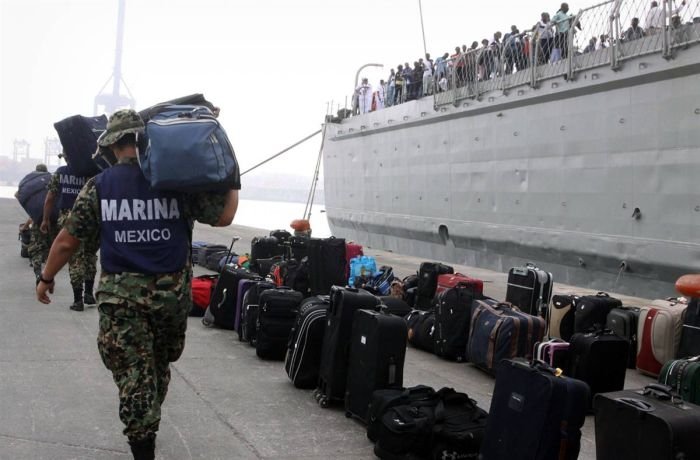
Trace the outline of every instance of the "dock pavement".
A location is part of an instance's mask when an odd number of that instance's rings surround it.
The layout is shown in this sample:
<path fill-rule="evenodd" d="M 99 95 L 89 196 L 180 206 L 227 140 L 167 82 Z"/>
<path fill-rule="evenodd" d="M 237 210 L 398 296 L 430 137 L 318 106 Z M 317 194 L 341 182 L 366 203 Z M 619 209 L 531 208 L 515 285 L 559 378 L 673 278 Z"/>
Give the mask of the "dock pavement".
<path fill-rule="evenodd" d="M 130 454 L 118 415 L 117 391 L 110 374 L 103 366 L 96 348 L 98 317 L 95 307 L 74 313 L 67 308 L 73 299 L 66 268 L 60 273 L 51 305 L 42 305 L 35 300 L 33 275 L 26 259 L 20 259 L 16 228 L 26 217 L 15 200 L 0 199 L 0 251 L 3 266 L 0 282 L 0 459 L 129 459 Z M 190 318 L 184 355 L 172 367 L 172 377 L 157 441 L 158 460 L 215 459 L 373 459 L 373 445 L 367 440 L 363 425 L 345 417 L 342 407 L 321 409 L 309 391 L 295 389 L 287 377 L 281 362 L 259 361 L 250 345 L 240 342 L 234 332 L 204 327 L 198 318 Z M 469 364 L 450 362 L 408 346 L 403 385 L 425 384 L 438 388 L 448 386 L 467 393 L 488 411 L 495 380 Z M 234 235 L 241 238 L 233 248 L 248 253 L 252 237 L 267 234 L 267 230 L 236 226 L 214 228 L 197 225 L 193 239 L 228 244 Z M 457 271 L 485 280 L 485 294 L 495 298 L 505 298 L 507 274 L 454 264 Z M 422 260 L 367 247 L 364 254 L 375 256 L 380 264 L 392 266 L 401 277 L 414 272 Z M 580 460 L 595 460 L 593 416 L 588 416 L 584 426 Z M 627 371 L 626 388 L 640 388 L 653 380 L 633 371 Z M 594 291 L 555 283 L 554 293 L 590 293 Z M 643 305 L 647 300 L 618 295 L 628 305 Z M 208 272 L 196 266 L 196 275 Z"/>

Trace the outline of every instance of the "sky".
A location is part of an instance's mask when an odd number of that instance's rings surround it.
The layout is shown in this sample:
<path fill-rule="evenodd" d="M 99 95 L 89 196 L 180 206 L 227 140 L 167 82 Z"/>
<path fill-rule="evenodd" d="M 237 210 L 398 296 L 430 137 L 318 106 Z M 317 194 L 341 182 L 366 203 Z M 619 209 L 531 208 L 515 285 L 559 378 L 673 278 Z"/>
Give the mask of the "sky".
<path fill-rule="evenodd" d="M 242 171 L 320 128 L 329 103 L 343 106 L 353 89 L 356 70 L 365 63 L 384 63 L 384 69 L 367 69 L 364 73 L 373 85 L 388 74 L 390 68 L 406 61 L 413 62 L 424 54 L 418 0 L 126 0 L 126 12 L 122 67 L 123 77 L 140 109 L 177 96 L 200 92 L 221 108 L 220 120 L 230 136 Z M 52 123 L 74 114 L 92 115 L 94 98 L 113 72 L 118 0 L 0 0 L 0 155 L 11 156 L 13 139 L 28 139 L 34 157 L 43 156 L 43 138 L 56 136 Z M 427 49 L 433 57 L 473 41 L 491 37 L 496 30 L 507 32 L 513 23 L 522 30 L 536 23 L 542 10 L 554 14 L 560 6 L 558 1 L 526 0 L 422 0 L 422 5 Z M 292 173 L 311 176 L 320 144 L 320 136 L 261 168 L 256 174 Z M 598 2 L 587 0 L 581 4 L 570 2 L 572 13 Z"/>

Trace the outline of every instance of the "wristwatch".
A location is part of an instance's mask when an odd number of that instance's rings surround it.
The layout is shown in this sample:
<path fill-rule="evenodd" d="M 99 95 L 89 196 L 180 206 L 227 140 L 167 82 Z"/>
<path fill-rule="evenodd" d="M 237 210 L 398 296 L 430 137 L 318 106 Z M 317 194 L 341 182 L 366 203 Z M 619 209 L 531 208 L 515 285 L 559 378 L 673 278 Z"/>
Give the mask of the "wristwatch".
<path fill-rule="evenodd" d="M 39 281 L 46 284 L 50 284 L 54 282 L 54 279 L 46 280 L 48 279 L 43 278 L 43 273 L 39 275 Z"/>

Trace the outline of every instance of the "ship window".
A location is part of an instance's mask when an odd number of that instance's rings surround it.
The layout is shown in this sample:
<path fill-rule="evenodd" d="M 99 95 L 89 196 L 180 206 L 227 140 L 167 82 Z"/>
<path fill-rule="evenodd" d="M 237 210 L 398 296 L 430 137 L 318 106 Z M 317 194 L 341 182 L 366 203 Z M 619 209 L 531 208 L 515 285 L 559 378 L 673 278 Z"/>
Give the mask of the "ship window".
<path fill-rule="evenodd" d="M 438 231 L 439 236 L 443 244 L 447 244 L 449 240 L 449 234 L 448 227 L 445 225 L 440 225 Z"/>

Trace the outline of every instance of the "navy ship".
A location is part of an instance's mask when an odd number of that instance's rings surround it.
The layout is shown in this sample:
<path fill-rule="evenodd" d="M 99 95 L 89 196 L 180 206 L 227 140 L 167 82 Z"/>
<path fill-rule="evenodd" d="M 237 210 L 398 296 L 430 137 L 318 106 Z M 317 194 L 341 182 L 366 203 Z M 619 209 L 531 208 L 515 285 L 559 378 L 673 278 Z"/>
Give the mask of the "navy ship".
<path fill-rule="evenodd" d="M 672 285 L 680 275 L 700 270 L 700 2 L 661 2 L 654 12 L 646 1 L 612 0 L 571 15 L 569 31 L 559 34 L 558 57 L 537 34 L 520 34 L 522 64 L 508 62 L 509 42 L 464 53 L 460 75 L 458 62 L 450 62 L 445 79 L 432 95 L 351 117 L 333 119 L 324 126 L 323 158 L 326 211 L 332 232 L 378 249 L 502 271 L 529 261 L 552 271 L 559 282 L 651 298 L 674 293 Z M 649 26 L 641 32 L 626 27 L 634 18 L 642 18 L 638 27 Z"/>

